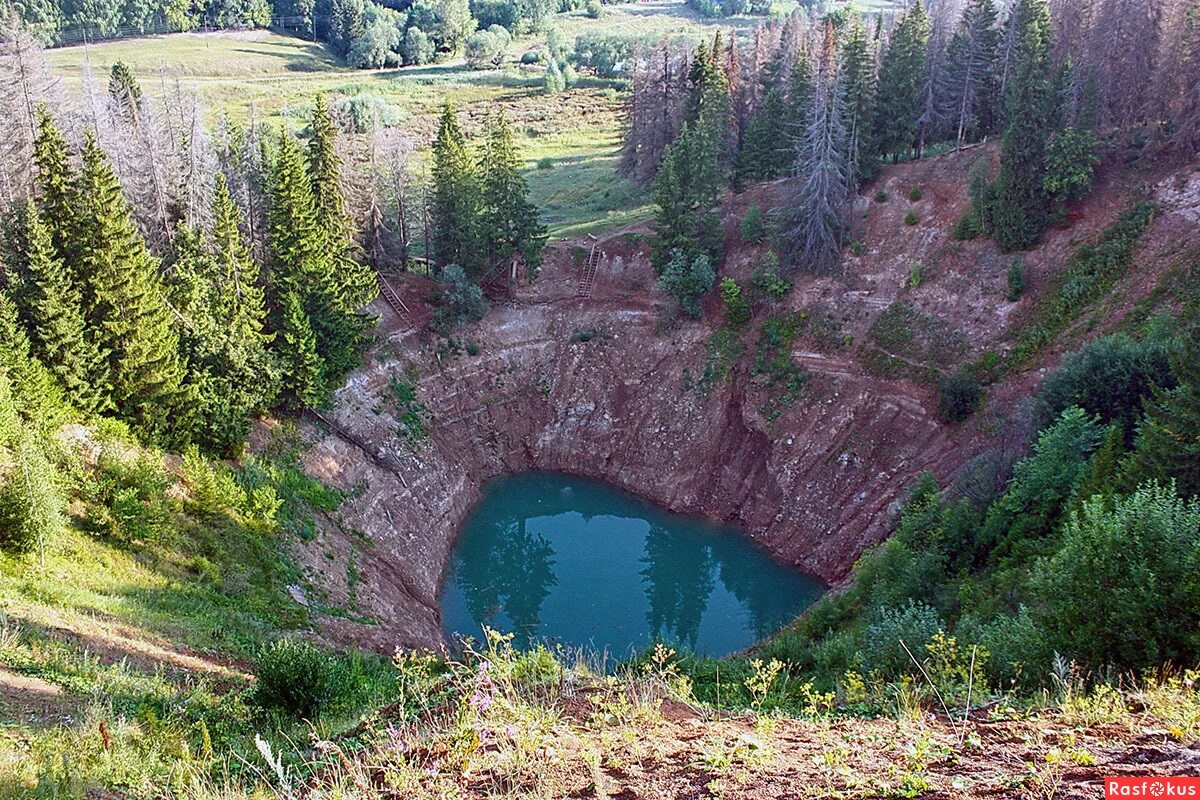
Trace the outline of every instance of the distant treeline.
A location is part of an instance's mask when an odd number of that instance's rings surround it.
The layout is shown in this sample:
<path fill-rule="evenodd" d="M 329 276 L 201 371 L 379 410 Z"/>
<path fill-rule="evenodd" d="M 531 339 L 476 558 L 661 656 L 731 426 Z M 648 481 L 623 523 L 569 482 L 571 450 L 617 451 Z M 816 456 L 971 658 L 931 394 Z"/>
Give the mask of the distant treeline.
<path fill-rule="evenodd" d="M 0 0 L 0 18 L 9 27 L 20 26 L 47 45 L 65 45 L 126 37 L 194 31 L 264 28 L 282 29 L 329 44 L 336 53 L 355 67 L 374 68 L 425 63 L 460 53 L 474 34 L 481 38 L 476 49 L 487 49 L 489 33 L 494 39 L 544 30 L 554 13 L 582 8 L 585 0 L 295 0 L 59 0 Z"/>

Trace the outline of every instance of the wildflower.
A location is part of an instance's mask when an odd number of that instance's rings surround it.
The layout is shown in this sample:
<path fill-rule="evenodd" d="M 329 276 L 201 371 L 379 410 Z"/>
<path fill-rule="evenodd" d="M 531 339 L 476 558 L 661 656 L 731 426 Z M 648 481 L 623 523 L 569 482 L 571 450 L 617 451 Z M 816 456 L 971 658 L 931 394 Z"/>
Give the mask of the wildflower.
<path fill-rule="evenodd" d="M 491 693 L 476 689 L 469 699 L 469 704 L 479 712 L 485 713 L 492 703 L 492 698 Z"/>

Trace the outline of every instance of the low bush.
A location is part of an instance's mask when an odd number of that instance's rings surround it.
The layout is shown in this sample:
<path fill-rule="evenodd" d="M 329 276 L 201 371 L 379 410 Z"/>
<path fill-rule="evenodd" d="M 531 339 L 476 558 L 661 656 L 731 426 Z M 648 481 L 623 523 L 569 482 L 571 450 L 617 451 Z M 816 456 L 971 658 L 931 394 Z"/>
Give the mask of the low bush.
<path fill-rule="evenodd" d="M 316 720 L 322 712 L 335 702 L 338 678 L 334 662 L 328 653 L 305 641 L 294 638 L 284 638 L 263 647 L 255 666 L 257 681 L 252 692 L 252 701 L 261 708 L 280 712 L 299 719 Z"/>
<path fill-rule="evenodd" d="M 698 256 L 690 261 L 684 253 L 677 251 L 665 268 L 659 279 L 659 286 L 678 301 L 681 307 L 690 317 L 699 319 L 701 315 L 700 298 L 711 290 L 716 279 L 716 274 L 708 257 L 703 255 Z"/>
<path fill-rule="evenodd" d="M 724 307 L 725 318 L 730 325 L 735 326 L 744 324 L 750 318 L 750 308 L 749 304 L 743 295 L 742 287 L 732 278 L 726 277 L 721 280 L 720 287 L 720 294 Z"/>
<path fill-rule="evenodd" d="M 756 204 L 751 204 L 748 208 L 740 223 L 741 236 L 744 241 L 754 244 L 761 242 L 765 235 L 765 225 L 760 207 Z"/>
<path fill-rule="evenodd" d="M 979 379 L 966 368 L 939 379 L 939 418 L 944 421 L 954 423 L 964 420 L 976 411 L 982 399 L 983 392 Z"/>
<path fill-rule="evenodd" d="M 1026 286 L 1025 270 L 1022 260 L 1018 257 L 1011 260 L 1006 276 L 1007 283 L 1006 294 L 1006 298 L 1008 302 L 1015 302 L 1020 299 Z"/>
<path fill-rule="evenodd" d="M 1158 389 L 1169 389 L 1175 385 L 1170 364 L 1170 350 L 1160 342 L 1139 342 L 1124 334 L 1117 334 L 1098 339 L 1065 358 L 1058 369 L 1045 378 L 1038 390 L 1038 395 L 1056 415 L 1070 406 L 1077 406 L 1107 422 L 1118 422 L 1131 437 L 1145 401 Z"/>

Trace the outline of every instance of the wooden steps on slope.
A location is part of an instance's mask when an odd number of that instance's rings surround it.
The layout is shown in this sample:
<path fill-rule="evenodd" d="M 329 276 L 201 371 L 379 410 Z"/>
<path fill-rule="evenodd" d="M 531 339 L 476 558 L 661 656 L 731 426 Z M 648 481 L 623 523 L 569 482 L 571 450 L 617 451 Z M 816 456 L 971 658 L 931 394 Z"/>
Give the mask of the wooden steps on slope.
<path fill-rule="evenodd" d="M 409 324 L 411 312 L 387 279 L 382 274 L 376 273 L 381 295 L 385 301 L 403 324 Z"/>
<path fill-rule="evenodd" d="M 583 270 L 581 281 L 577 291 L 577 296 L 581 298 L 586 298 L 590 297 L 595 280 L 599 265 L 603 258 L 604 253 L 597 249 L 596 244 L 593 244 Z"/>

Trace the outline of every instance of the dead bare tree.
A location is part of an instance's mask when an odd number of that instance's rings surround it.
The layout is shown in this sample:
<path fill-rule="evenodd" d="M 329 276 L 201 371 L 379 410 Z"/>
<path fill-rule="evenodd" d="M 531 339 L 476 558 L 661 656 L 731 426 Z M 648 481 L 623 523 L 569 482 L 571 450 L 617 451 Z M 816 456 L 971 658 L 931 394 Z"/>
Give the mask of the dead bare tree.
<path fill-rule="evenodd" d="M 0 31 L 0 212 L 27 198 L 31 190 L 33 144 L 36 134 L 36 109 L 41 104 L 57 106 L 58 82 L 50 70 L 39 41 L 23 29 L 14 9 L 4 21 Z"/>

